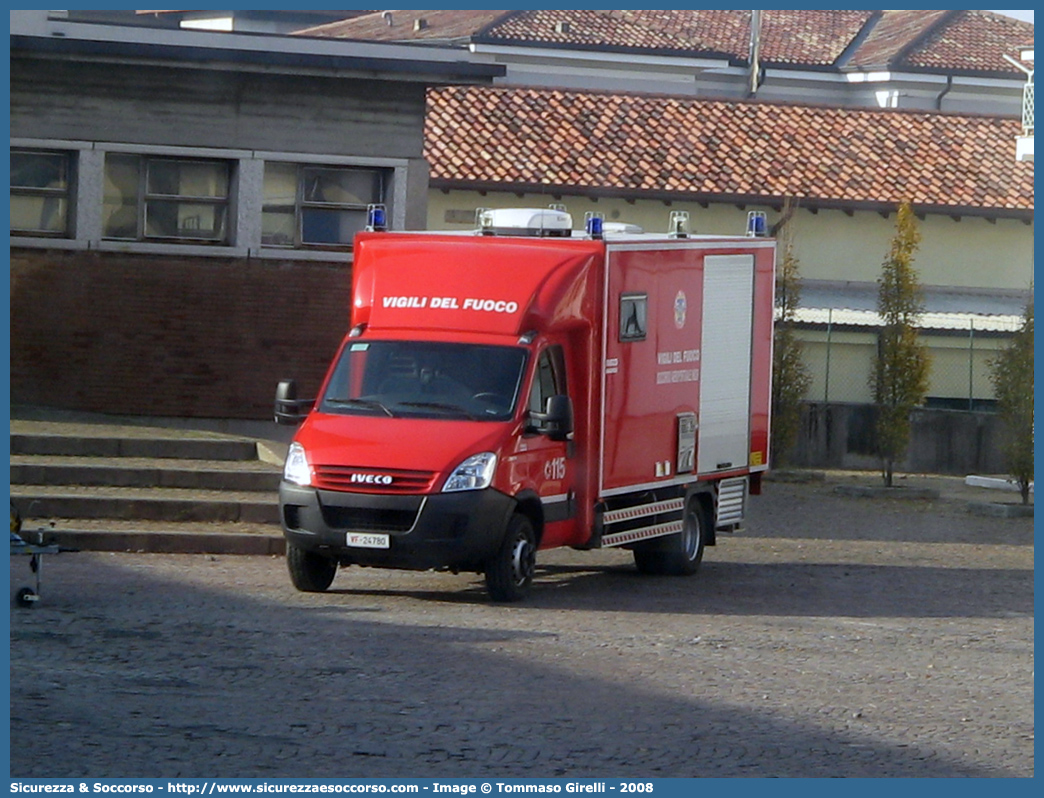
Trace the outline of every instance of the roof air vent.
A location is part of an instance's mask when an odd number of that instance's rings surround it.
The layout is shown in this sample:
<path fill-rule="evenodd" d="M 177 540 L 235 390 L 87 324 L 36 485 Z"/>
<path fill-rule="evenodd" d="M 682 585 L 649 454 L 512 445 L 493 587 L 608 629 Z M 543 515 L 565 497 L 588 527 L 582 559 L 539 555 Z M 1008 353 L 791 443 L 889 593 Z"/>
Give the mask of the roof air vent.
<path fill-rule="evenodd" d="M 571 31 L 571 26 L 569 21 L 560 21 L 555 24 L 555 32 L 558 34 L 569 34 Z"/>
<path fill-rule="evenodd" d="M 572 219 L 570 214 L 560 209 L 505 208 L 503 209 L 483 209 L 478 214 L 479 232 L 484 235 L 551 237 L 570 237 L 572 233 Z"/>
<path fill-rule="evenodd" d="M 428 22 L 424 17 L 415 19 L 413 28 L 415 32 L 418 32 L 426 29 L 430 26 Z"/>

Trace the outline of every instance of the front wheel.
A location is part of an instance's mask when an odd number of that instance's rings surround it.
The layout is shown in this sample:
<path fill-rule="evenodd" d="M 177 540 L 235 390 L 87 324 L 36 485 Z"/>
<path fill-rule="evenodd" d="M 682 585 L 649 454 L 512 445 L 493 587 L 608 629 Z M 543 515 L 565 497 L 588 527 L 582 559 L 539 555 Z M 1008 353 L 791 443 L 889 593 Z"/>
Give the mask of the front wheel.
<path fill-rule="evenodd" d="M 328 589 L 334 578 L 338 565 L 336 561 L 287 543 L 286 550 L 286 560 L 291 580 L 295 588 L 303 592 L 322 592 Z"/>
<path fill-rule="evenodd" d="M 508 522 L 505 536 L 500 548 L 486 566 L 485 577 L 488 592 L 492 600 L 498 602 L 512 602 L 522 600 L 527 594 L 533 579 L 535 569 L 536 537 L 532 522 L 524 515 L 514 514 Z"/>
<path fill-rule="evenodd" d="M 663 575 L 691 575 L 697 571 L 703 556 L 707 527 L 707 514 L 702 503 L 694 497 L 688 502 L 683 519 L 683 526 L 681 532 L 664 538 L 656 539 L 637 545 L 633 552 L 636 565 L 639 571 L 646 574 Z"/>

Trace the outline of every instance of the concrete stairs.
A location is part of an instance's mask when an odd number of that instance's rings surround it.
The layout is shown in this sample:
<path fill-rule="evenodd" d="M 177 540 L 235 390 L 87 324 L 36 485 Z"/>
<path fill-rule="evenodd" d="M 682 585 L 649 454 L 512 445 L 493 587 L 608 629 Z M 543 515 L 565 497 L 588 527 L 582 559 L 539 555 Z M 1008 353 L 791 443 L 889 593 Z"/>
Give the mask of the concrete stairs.
<path fill-rule="evenodd" d="M 67 549 L 120 551 L 279 554 L 285 551 L 279 523 L 277 491 L 281 471 L 279 453 L 253 438 L 205 431 L 133 425 L 35 422 L 12 419 L 10 466 L 11 496 L 23 519 L 23 537 L 31 542 L 53 543 Z"/>

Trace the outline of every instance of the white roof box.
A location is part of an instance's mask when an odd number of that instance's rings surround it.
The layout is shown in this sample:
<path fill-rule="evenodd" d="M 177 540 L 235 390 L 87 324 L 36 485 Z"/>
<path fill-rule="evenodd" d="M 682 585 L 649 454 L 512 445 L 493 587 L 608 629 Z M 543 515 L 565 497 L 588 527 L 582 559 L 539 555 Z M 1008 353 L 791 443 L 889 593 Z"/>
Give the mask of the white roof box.
<path fill-rule="evenodd" d="M 642 234 L 646 231 L 640 226 L 635 224 L 623 222 L 605 222 L 603 226 L 603 232 L 607 234 Z"/>
<path fill-rule="evenodd" d="M 558 209 L 507 208 L 503 209 L 482 209 L 478 214 L 479 232 L 486 235 L 529 236 L 552 236 L 567 237 L 572 235 L 572 218 L 569 213 Z"/>

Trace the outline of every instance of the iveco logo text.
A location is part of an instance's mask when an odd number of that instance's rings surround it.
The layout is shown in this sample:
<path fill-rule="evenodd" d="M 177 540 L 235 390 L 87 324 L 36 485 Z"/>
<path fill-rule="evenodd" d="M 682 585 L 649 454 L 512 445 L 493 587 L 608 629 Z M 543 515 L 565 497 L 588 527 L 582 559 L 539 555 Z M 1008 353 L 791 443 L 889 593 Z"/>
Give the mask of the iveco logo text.
<path fill-rule="evenodd" d="M 365 474 L 353 473 L 350 478 L 351 483 L 357 483 L 379 485 L 391 485 L 393 482 L 393 477 L 389 475 L 375 474 Z"/>

